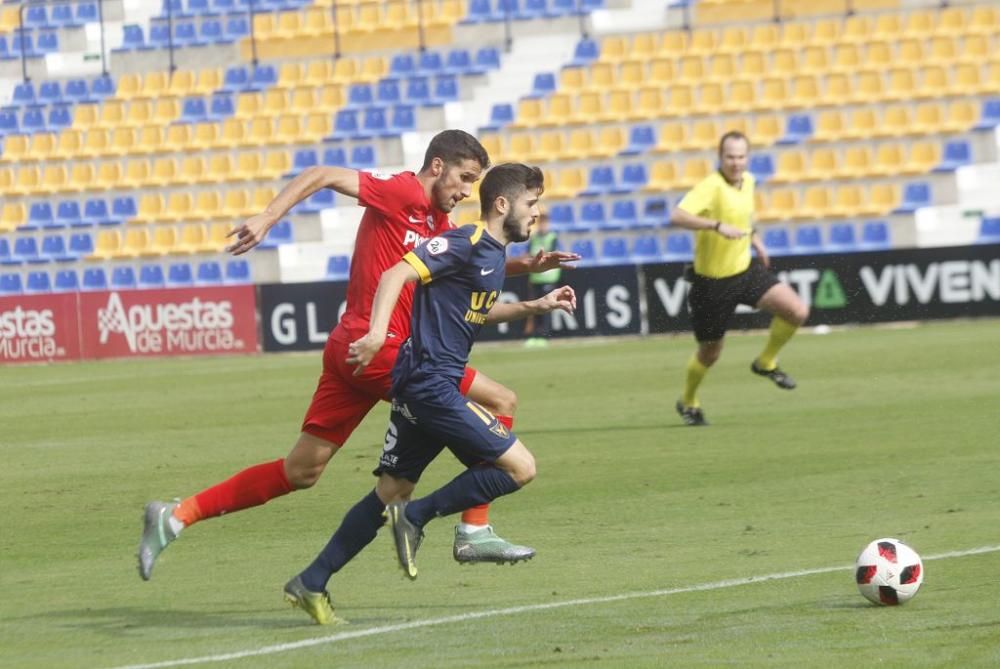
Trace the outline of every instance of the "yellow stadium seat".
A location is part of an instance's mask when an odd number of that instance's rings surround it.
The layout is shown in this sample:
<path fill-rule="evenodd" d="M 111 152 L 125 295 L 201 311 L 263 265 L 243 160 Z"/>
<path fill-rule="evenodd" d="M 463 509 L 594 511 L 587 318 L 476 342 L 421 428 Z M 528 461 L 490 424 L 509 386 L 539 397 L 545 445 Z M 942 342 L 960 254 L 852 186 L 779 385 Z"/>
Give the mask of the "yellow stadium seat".
<path fill-rule="evenodd" d="M 789 94 L 785 78 L 767 77 L 762 80 L 760 85 L 759 94 L 753 105 L 760 110 L 766 110 L 783 109 L 787 107 L 789 102 Z"/>
<path fill-rule="evenodd" d="M 766 192 L 760 192 L 761 197 L 758 207 L 757 218 L 764 220 L 782 221 L 791 219 L 799 216 L 799 198 L 796 190 L 789 188 L 773 188 Z"/>
<path fill-rule="evenodd" d="M 9 193 L 13 194 L 13 188 L 17 178 L 14 169 L 9 167 L 0 167 L 0 193 Z"/>
<path fill-rule="evenodd" d="M 587 80 L 587 71 L 582 67 L 565 67 L 560 71 L 559 78 L 559 89 L 563 91 L 576 91 L 585 87 Z"/>
<path fill-rule="evenodd" d="M 873 135 L 878 136 L 886 136 L 897 137 L 911 133 L 912 123 L 912 116 L 908 105 L 895 104 L 883 107 L 882 121 L 876 128 Z"/>
<path fill-rule="evenodd" d="M 196 83 L 196 73 L 190 70 L 176 70 L 169 79 L 166 93 L 172 96 L 181 98 L 197 94 L 195 93 Z"/>
<path fill-rule="evenodd" d="M 164 132 L 163 143 L 163 147 L 169 147 L 174 150 L 189 146 L 191 142 L 191 134 L 192 132 L 190 124 L 169 124 Z"/>
<path fill-rule="evenodd" d="M 567 199 L 576 197 L 578 193 L 584 189 L 587 183 L 587 177 L 583 168 L 575 167 L 564 167 L 558 172 L 551 191 L 550 192 L 547 186 L 546 190 L 552 199 Z"/>
<path fill-rule="evenodd" d="M 263 173 L 266 176 L 274 179 L 278 179 L 291 170 L 292 164 L 291 156 L 287 150 L 283 149 L 268 151 L 264 158 Z"/>
<path fill-rule="evenodd" d="M 803 194 L 797 217 L 807 219 L 819 219 L 834 215 L 840 215 L 833 210 L 833 196 L 829 188 L 825 186 L 811 186 L 806 188 Z"/>
<path fill-rule="evenodd" d="M 1000 91 L 1000 58 L 989 63 L 987 67 L 987 73 L 985 79 L 981 84 L 980 91 L 985 94 L 994 93 Z"/>
<path fill-rule="evenodd" d="M 979 103 L 966 100 L 957 100 L 949 103 L 947 115 L 939 128 L 945 132 L 954 133 L 969 131 L 979 120 Z"/>
<path fill-rule="evenodd" d="M 122 244 L 122 238 L 121 233 L 117 230 L 100 230 L 97 235 L 94 245 L 94 252 L 91 258 L 99 260 L 108 260 L 116 256 Z"/>
<path fill-rule="evenodd" d="M 884 100 L 899 101 L 911 99 L 915 97 L 916 91 L 916 84 L 913 70 L 907 67 L 905 68 L 891 68 L 888 72 L 887 79 L 887 83 L 883 97 Z"/>
<path fill-rule="evenodd" d="M 697 29 L 690 32 L 688 51 L 693 54 L 709 55 L 715 52 L 717 40 L 717 34 L 715 30 L 711 29 Z"/>
<path fill-rule="evenodd" d="M 705 73 L 704 61 L 701 55 L 684 55 L 679 59 L 676 77 L 679 82 L 689 84 L 697 83 L 704 79 Z"/>
<path fill-rule="evenodd" d="M 821 19 L 814 22 L 808 41 L 814 44 L 830 44 L 839 43 L 841 36 L 841 19 Z"/>
<path fill-rule="evenodd" d="M 855 44 L 838 44 L 833 46 L 832 59 L 829 67 L 834 71 L 848 73 L 853 72 L 860 68 L 861 59 L 862 60 L 859 47 Z"/>
<path fill-rule="evenodd" d="M 792 94 L 786 101 L 786 107 L 798 109 L 805 108 L 812 108 L 818 105 L 821 99 L 820 84 L 819 78 L 815 75 L 799 75 L 791 78 Z"/>
<path fill-rule="evenodd" d="M 80 130 L 85 130 L 97 124 L 99 120 L 100 107 L 95 104 L 80 104 L 75 107 L 73 118 L 73 128 Z"/>
<path fill-rule="evenodd" d="M 107 151 L 110 155 L 123 156 L 131 153 L 136 142 L 136 130 L 131 127 L 118 127 L 111 131 L 108 144 Z"/>
<path fill-rule="evenodd" d="M 130 189 L 138 189 L 149 183 L 150 179 L 151 167 L 148 160 L 140 158 L 134 158 L 126 162 L 122 185 Z"/>
<path fill-rule="evenodd" d="M 346 98 L 344 86 L 340 84 L 328 84 L 317 89 L 317 107 L 319 111 L 332 111 L 338 109 L 344 105 Z"/>
<path fill-rule="evenodd" d="M 731 113 L 745 113 L 756 106 L 756 98 L 755 81 L 738 80 L 731 83 L 729 87 L 729 94 L 724 100 L 720 111 Z"/>
<path fill-rule="evenodd" d="M 869 103 L 885 99 L 885 93 L 882 72 L 877 70 L 862 70 L 856 74 L 851 99 L 852 101 Z"/>
<path fill-rule="evenodd" d="M 564 158 L 570 160 L 577 160 L 589 157 L 595 154 L 597 141 L 591 128 L 586 127 L 584 128 L 577 128 L 570 131 L 563 154 Z"/>
<path fill-rule="evenodd" d="M 174 248 L 174 252 L 180 254 L 193 254 L 202 252 L 208 250 L 207 245 L 207 235 L 206 226 L 202 223 L 188 223 L 181 226 L 177 242 Z"/>
<path fill-rule="evenodd" d="M 991 5 L 981 4 L 972 8 L 972 12 L 966 27 L 967 33 L 976 34 L 995 35 L 1000 27 L 1000 8 Z"/>
<path fill-rule="evenodd" d="M 628 58 L 642 61 L 646 61 L 656 56 L 660 49 L 660 40 L 656 34 L 650 33 L 640 33 L 633 36 L 629 47 Z"/>
<path fill-rule="evenodd" d="M 243 92 L 237 97 L 235 107 L 234 118 L 246 120 L 252 119 L 258 116 L 262 103 L 260 94 L 256 92 Z"/>
<path fill-rule="evenodd" d="M 753 129 L 750 135 L 751 141 L 755 144 L 761 146 L 769 146 L 774 144 L 784 133 L 784 126 L 782 118 L 775 114 L 762 114 L 754 118 L 753 125 Z"/>
<path fill-rule="evenodd" d="M 769 73 L 774 76 L 785 77 L 789 77 L 796 73 L 799 69 L 797 51 L 789 48 L 779 48 L 773 52 Z"/>
<path fill-rule="evenodd" d="M 643 118 L 632 110 L 632 100 L 633 94 L 631 90 L 627 90 L 615 89 L 608 92 L 603 105 L 596 117 L 596 120 L 607 122 L 626 120 L 637 120 Z M 653 89 L 658 93 L 660 89 Z M 587 119 L 580 119 L 587 123 Z"/>
<path fill-rule="evenodd" d="M 837 40 L 835 41 L 858 43 L 867 41 L 873 30 L 873 23 L 870 17 L 862 14 L 855 14 L 847 17 L 844 21 Z"/>
<path fill-rule="evenodd" d="M 274 132 L 274 124 L 273 119 L 261 117 L 251 119 L 247 123 L 246 135 L 248 143 L 255 146 L 265 145 L 271 143 Z"/>
<path fill-rule="evenodd" d="M 936 141 L 919 141 L 911 145 L 908 159 L 904 165 L 904 173 L 909 174 L 926 174 L 930 172 L 942 162 L 942 153 L 940 144 Z"/>
<path fill-rule="evenodd" d="M 734 54 L 724 53 L 714 55 L 711 59 L 707 75 L 708 79 L 721 82 L 727 82 L 736 77 L 737 68 Z"/>
<path fill-rule="evenodd" d="M 296 115 L 281 115 L 275 119 L 273 127 L 273 133 L 268 139 L 268 143 L 275 144 L 291 144 L 301 140 L 302 128 L 300 118 Z"/>
<path fill-rule="evenodd" d="M 923 63 L 925 58 L 924 54 L 923 41 L 915 38 L 903 38 L 898 41 L 896 45 L 896 54 L 893 63 L 904 66 L 917 65 Z"/>
<path fill-rule="evenodd" d="M 868 215 L 875 216 L 888 214 L 897 208 L 901 202 L 901 195 L 898 185 L 889 183 L 883 184 L 875 184 L 870 188 L 868 197 L 863 200 L 864 211 L 859 212 L 859 215 Z"/>
<path fill-rule="evenodd" d="M 331 11 L 320 7 L 306 7 L 299 32 L 304 36 L 309 37 L 319 37 L 333 31 L 333 23 Z"/>
<path fill-rule="evenodd" d="M 221 145 L 218 138 L 219 132 L 219 126 L 215 123 L 199 123 L 191 125 L 188 140 L 190 147 L 194 150 L 208 150 Z"/>
<path fill-rule="evenodd" d="M 637 89 L 646 83 L 646 69 L 645 64 L 639 61 L 631 60 L 627 60 L 620 63 L 618 69 L 618 86 L 629 89 Z"/>
<path fill-rule="evenodd" d="M 686 144 L 688 139 L 688 133 L 686 123 L 682 121 L 668 121 L 661 124 L 659 128 L 657 143 L 652 151 L 658 153 L 674 152 L 682 150 Z"/>
<path fill-rule="evenodd" d="M 600 60 L 604 62 L 616 63 L 626 58 L 629 48 L 629 43 L 627 38 L 619 36 L 611 36 L 602 38 L 600 45 Z"/>
<path fill-rule="evenodd" d="M 213 250 L 217 252 L 223 252 L 225 248 L 231 241 L 226 237 L 232 228 L 231 224 L 219 222 L 208 225 L 208 234 L 206 244 L 209 250 Z"/>
<path fill-rule="evenodd" d="M 208 159 L 207 171 L 205 177 L 206 182 L 212 182 L 216 183 L 228 181 L 232 178 L 233 169 L 233 163 L 230 154 L 228 152 L 212 154 Z"/>
<path fill-rule="evenodd" d="M 152 119 L 153 122 L 166 125 L 172 123 L 180 117 L 181 109 L 179 100 L 175 98 L 161 98 L 155 101 Z"/>
<path fill-rule="evenodd" d="M 332 75 L 332 66 L 329 60 L 322 59 L 312 60 L 306 63 L 301 82 L 301 85 L 318 87 L 327 84 Z"/>
<path fill-rule="evenodd" d="M 223 218 L 241 218 L 252 213 L 249 206 L 249 199 L 246 191 L 241 189 L 233 189 L 225 192 L 224 201 L 219 213 Z"/>
<path fill-rule="evenodd" d="M 702 151 L 714 149 L 719 139 L 723 132 L 717 120 L 709 118 L 705 119 L 695 120 L 691 125 L 690 132 L 686 137 L 679 147 L 684 150 L 697 150 Z"/>
<path fill-rule="evenodd" d="M 679 183 L 676 164 L 671 161 L 661 161 L 654 161 L 650 167 L 648 184 L 642 189 L 647 192 L 662 192 L 674 190 L 679 188 Z"/>
<path fill-rule="evenodd" d="M 181 158 L 177 175 L 177 182 L 187 184 L 197 184 L 203 182 L 206 169 L 206 163 L 203 157 L 195 155 L 189 155 Z"/>
<path fill-rule="evenodd" d="M 137 129 L 136 143 L 133 147 L 132 152 L 136 154 L 149 154 L 159 151 L 164 141 L 164 131 L 158 126 L 145 126 Z"/>
<path fill-rule="evenodd" d="M 570 107 L 571 111 L 568 117 L 573 123 L 594 123 L 602 118 L 605 110 L 605 92 L 591 91 L 580 93 L 574 109 L 573 102 L 568 95 L 566 100 L 560 101 L 556 95 L 550 99 L 550 108 L 554 105 L 558 105 L 558 108 Z M 556 116 L 550 112 L 548 119 L 548 125 L 562 125 L 555 122 Z"/>
<path fill-rule="evenodd" d="M 177 234 L 174 225 L 157 225 L 153 227 L 148 246 L 141 254 L 144 257 L 152 257 L 166 255 L 172 252 L 177 242 Z"/>
<path fill-rule="evenodd" d="M 556 93 L 549 97 L 547 103 L 542 103 L 544 110 L 542 117 L 534 124 L 534 127 L 558 127 L 575 120 L 576 112 L 572 95 L 560 93 Z M 585 98 L 594 98 L 597 94 L 591 93 L 581 95 Z"/>
<path fill-rule="evenodd" d="M 927 102 L 917 105 L 914 117 L 913 131 L 918 134 L 932 134 L 940 132 L 944 125 L 944 120 L 946 113 L 940 102 Z"/>
<path fill-rule="evenodd" d="M 669 58 L 664 58 L 654 58 L 649 64 L 647 73 L 649 85 L 666 85 L 672 83 L 675 78 L 675 72 L 674 61 Z"/>
<path fill-rule="evenodd" d="M 825 215 L 831 217 L 853 217 L 861 215 L 865 207 L 863 190 L 861 186 L 853 184 L 838 185 L 833 196 L 833 200 L 827 208 Z"/>
<path fill-rule="evenodd" d="M 123 123 L 125 116 L 125 106 L 121 101 L 112 99 L 107 99 L 100 108 L 100 115 L 95 125 L 96 127 L 105 128 L 117 127 Z"/>
<path fill-rule="evenodd" d="M 885 40 L 896 40 L 902 31 L 902 22 L 899 14 L 891 13 L 882 13 L 876 17 L 872 32 L 874 38 Z"/>
<path fill-rule="evenodd" d="M 147 251 L 150 246 L 149 226 L 136 226 L 127 228 L 121 245 L 116 251 L 112 253 L 112 258 L 134 258 L 138 257 Z"/>
<path fill-rule="evenodd" d="M 611 127 L 603 127 L 599 130 L 596 147 L 596 156 L 602 158 L 609 158 L 618 154 L 627 146 L 627 138 L 626 131 L 616 125 Z"/>
<path fill-rule="evenodd" d="M 885 66 L 895 61 L 891 43 L 884 41 L 874 41 L 868 43 L 864 51 L 863 60 L 869 67 L 876 67 Z M 861 69 L 860 64 L 854 69 Z"/>
<path fill-rule="evenodd" d="M 338 83 L 355 83 L 360 81 L 360 77 L 358 71 L 358 64 L 356 59 L 352 57 L 343 57 L 336 60 L 333 65 L 328 79 Z"/>
<path fill-rule="evenodd" d="M 850 146 L 845 149 L 841 168 L 836 170 L 836 176 L 847 178 L 863 178 L 871 174 L 875 163 L 870 147 L 866 145 L 861 145 L 857 146 Z"/>
<path fill-rule="evenodd" d="M 933 10 L 914 10 L 906 18 L 903 25 L 903 32 L 906 36 L 915 37 L 927 37 L 934 33 L 936 28 L 935 13 Z"/>
<path fill-rule="evenodd" d="M 256 180 L 262 168 L 262 162 L 260 154 L 255 151 L 245 151 L 238 154 L 232 175 L 234 179 L 241 180 Z"/>
<path fill-rule="evenodd" d="M 278 14 L 271 35 L 278 38 L 293 39 L 300 36 L 301 24 L 301 13 L 294 11 L 278 12 Z"/>
<path fill-rule="evenodd" d="M 717 45 L 715 52 L 730 53 L 739 53 L 745 50 L 750 41 L 749 31 L 745 28 L 741 27 L 727 27 L 722 32 Z"/>
<path fill-rule="evenodd" d="M 631 120 L 653 120 L 658 118 L 663 115 L 665 103 L 661 87 L 646 86 L 639 89 L 636 95 L 634 108 L 628 110 L 628 115 Z M 629 96 L 629 102 L 631 102 L 631 96 Z M 615 120 L 613 117 L 608 120 Z"/>
<path fill-rule="evenodd" d="M 662 116 L 681 116 L 689 114 L 694 106 L 694 100 L 692 87 L 688 85 L 673 85 L 668 89 L 669 101 L 665 106 Z"/>
<path fill-rule="evenodd" d="M 718 82 L 706 82 L 697 86 L 696 92 L 695 103 L 692 112 L 699 114 L 716 114 L 721 110 L 725 108 L 727 101 L 727 97 L 723 89 L 723 84 Z"/>
<path fill-rule="evenodd" d="M 488 154 L 492 163 L 504 162 L 503 158 L 504 154 L 503 144 L 503 140 L 500 134 L 493 132 L 485 132 L 478 135 L 478 139 Z"/>
<path fill-rule="evenodd" d="M 211 94 L 222 87 L 224 82 L 224 75 L 221 68 L 205 68 L 198 72 L 197 79 L 191 94 L 197 95 L 206 96 Z"/>
<path fill-rule="evenodd" d="M 141 75 L 137 73 L 127 73 L 120 76 L 117 83 L 115 94 L 119 99 L 130 99 L 139 95 L 141 91 L 142 83 Z"/>
<path fill-rule="evenodd" d="M 0 159 L 4 162 L 19 161 L 24 159 L 28 155 L 30 142 L 28 135 L 11 135 L 4 138 L 2 143 L 3 151 L 0 155 Z"/>
<path fill-rule="evenodd" d="M 175 158 L 171 157 L 164 157 L 153 160 L 152 169 L 150 176 L 150 183 L 157 186 L 165 186 L 177 182 L 178 167 Z"/>
<path fill-rule="evenodd" d="M 982 63 L 988 61 L 992 55 L 992 50 L 989 37 L 981 34 L 967 34 L 961 41 L 961 47 L 957 49 L 955 61 L 965 63 Z"/>
<path fill-rule="evenodd" d="M 81 149 L 82 155 L 93 157 L 100 157 L 109 153 L 110 135 L 109 131 L 103 128 L 92 128 L 85 133 L 83 140 L 83 145 Z"/>
<path fill-rule="evenodd" d="M 159 215 L 159 220 L 169 222 L 180 222 L 190 220 L 194 209 L 194 199 L 190 192 L 186 191 L 177 191 L 169 194 L 166 199 L 164 208 Z"/>
<path fill-rule="evenodd" d="M 741 75 L 745 78 L 750 79 L 754 79 L 765 76 L 768 68 L 766 54 L 759 51 L 748 51 L 743 53 L 741 60 Z"/>
<path fill-rule="evenodd" d="M 383 56 L 372 56 L 364 59 L 361 65 L 360 77 L 363 82 L 374 83 L 385 77 L 389 69 L 389 62 L 387 58 Z"/>
<path fill-rule="evenodd" d="M 106 190 L 119 188 L 122 182 L 123 176 L 121 163 L 117 160 L 104 162 L 98 165 L 93 182 L 93 187 Z"/>
<path fill-rule="evenodd" d="M 310 113 L 305 116 L 303 120 L 303 138 L 308 141 L 320 141 L 333 132 L 333 119 L 329 114 L 317 113 Z M 298 143 L 304 140 L 299 138 Z"/>
<path fill-rule="evenodd" d="M 27 157 L 29 159 L 42 161 L 59 156 L 62 159 L 67 157 L 58 155 L 58 143 L 57 136 L 52 133 L 37 133 L 31 136 L 30 145 Z M 4 149 L 4 155 L 6 155 L 6 143 Z M 12 140 L 12 137 L 7 138 Z"/>
<path fill-rule="evenodd" d="M 808 180 L 813 180 L 826 181 L 839 175 L 843 174 L 839 166 L 837 154 L 832 148 L 822 147 L 813 150 L 809 153 L 806 167 L 803 177 Z"/>
<path fill-rule="evenodd" d="M 944 67 L 940 65 L 931 65 L 920 68 L 919 73 L 919 85 L 914 92 L 914 97 L 923 98 L 936 98 L 946 96 L 949 85 L 948 74 Z"/>
<path fill-rule="evenodd" d="M 549 131 L 543 133 L 537 137 L 535 150 L 527 159 L 528 162 L 548 162 L 563 159 L 566 148 L 565 143 L 565 137 L 563 131 Z"/>
<path fill-rule="evenodd" d="M 713 165 L 708 159 L 702 158 L 687 158 L 684 162 L 683 168 L 679 176 L 680 187 L 687 189 L 692 187 L 711 173 L 714 169 Z"/>
<path fill-rule="evenodd" d="M 989 93 L 988 86 L 984 88 L 980 73 L 980 67 L 978 64 L 966 63 L 960 63 L 954 66 L 949 87 L 949 91 L 954 95 L 974 95 L 980 93 Z"/>
<path fill-rule="evenodd" d="M 15 203 L 7 202 L 3 206 L 0 216 L 0 230 L 7 232 L 12 231 L 23 224 L 27 219 L 27 206 L 22 202 Z"/>
<path fill-rule="evenodd" d="M 286 113 L 288 105 L 288 96 L 285 89 L 277 88 L 266 90 L 260 99 L 260 105 L 256 114 L 260 115 L 277 116 Z"/>
<path fill-rule="evenodd" d="M 125 116 L 124 124 L 131 127 L 142 127 L 153 123 L 153 104 L 150 100 L 144 99 L 132 99 L 129 104 Z"/>
<path fill-rule="evenodd" d="M 258 188 L 252 192 L 249 204 L 254 212 L 259 212 L 264 210 L 273 200 L 276 195 L 274 188 Z"/>
<path fill-rule="evenodd" d="M 798 71 L 803 74 L 824 74 L 830 70 L 829 49 L 824 46 L 806 46 L 801 51 L 798 60 Z"/>
<path fill-rule="evenodd" d="M 806 171 L 806 160 L 805 155 L 801 150 L 790 149 L 778 155 L 774 174 L 771 180 L 775 183 L 782 183 L 797 182 L 803 179 Z"/>
<path fill-rule="evenodd" d="M 316 106 L 316 93 L 314 88 L 310 86 L 301 86 L 290 89 L 288 100 L 288 111 L 296 113 L 303 114 L 311 112 Z"/>
<path fill-rule="evenodd" d="M 688 50 L 689 42 L 687 31 L 674 30 L 662 33 L 656 51 L 649 55 L 676 57 L 677 54 L 684 53 Z M 633 58 L 641 57 L 641 55 L 636 49 L 637 41 L 633 41 L 633 50 L 631 54 Z"/>
<path fill-rule="evenodd" d="M 725 132 L 735 131 L 750 136 L 750 126 L 746 116 L 737 116 L 737 117 L 726 119 L 720 123 L 720 127 L 719 138 Z M 768 145 L 757 142 L 755 145 L 759 147 Z M 716 148 L 716 144 L 711 148 Z"/>
<path fill-rule="evenodd" d="M 58 138 L 57 153 L 64 158 L 76 157 L 81 151 L 83 143 L 83 134 L 78 130 L 71 128 L 62 131 Z"/>
<path fill-rule="evenodd" d="M 781 31 L 778 25 L 773 23 L 759 24 L 754 26 L 747 46 L 752 49 L 762 51 L 770 51 L 777 47 L 781 39 Z"/>
<path fill-rule="evenodd" d="M 192 213 L 193 220 L 209 220 L 216 218 L 222 207 L 221 199 L 218 192 L 214 190 L 207 190 L 199 192 L 196 196 Z"/>
<path fill-rule="evenodd" d="M 257 39 L 265 39 L 271 37 L 276 31 L 276 15 L 268 12 L 261 12 L 253 15 L 253 31 Z"/>
<path fill-rule="evenodd" d="M 153 99 L 158 99 L 165 95 L 169 89 L 169 81 L 167 73 L 158 71 L 147 71 L 143 77 L 142 86 L 137 96 Z"/>
<path fill-rule="evenodd" d="M 588 74 L 586 88 L 591 91 L 598 91 L 602 92 L 616 87 L 618 75 L 618 67 L 615 63 L 597 62 L 590 67 Z"/>
<path fill-rule="evenodd" d="M 544 117 L 544 106 L 542 100 L 535 98 L 522 99 L 518 102 L 517 113 L 511 127 L 529 128 L 538 126 Z"/>

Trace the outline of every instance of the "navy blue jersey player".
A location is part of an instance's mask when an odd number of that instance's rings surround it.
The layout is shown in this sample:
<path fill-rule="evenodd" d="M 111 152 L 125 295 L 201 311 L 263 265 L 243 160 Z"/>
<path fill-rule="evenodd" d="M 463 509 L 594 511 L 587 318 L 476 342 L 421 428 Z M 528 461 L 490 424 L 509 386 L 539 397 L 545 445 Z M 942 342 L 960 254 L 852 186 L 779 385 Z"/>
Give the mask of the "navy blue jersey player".
<path fill-rule="evenodd" d="M 368 334 L 350 345 L 348 361 L 362 371 L 385 343 L 390 315 L 406 283 L 419 281 L 414 300 L 410 339 L 402 346 L 393 371 L 392 412 L 377 470 L 377 487 L 348 512 L 337 531 L 314 562 L 286 585 L 286 591 L 294 592 L 297 604 L 317 620 L 334 618 L 326 587 L 329 578 L 374 539 L 385 518 L 390 521 L 400 563 L 409 579 L 417 576 L 414 556 L 423 535 L 422 527 L 434 517 L 448 515 L 516 491 L 535 478 L 535 460 L 524 444 L 488 411 L 460 394 L 459 387 L 474 339 L 484 325 L 523 318 L 557 309 L 572 311 L 576 303 L 574 291 L 566 285 L 530 302 L 502 303 L 499 299 L 504 278 L 505 248 L 508 243 L 524 241 L 539 215 L 538 202 L 544 186 L 540 169 L 520 164 L 501 164 L 489 171 L 480 186 L 482 222 L 445 232 L 412 251 L 383 274 L 374 297 Z M 408 501 L 423 471 L 446 446 L 470 469 L 424 498 Z"/>

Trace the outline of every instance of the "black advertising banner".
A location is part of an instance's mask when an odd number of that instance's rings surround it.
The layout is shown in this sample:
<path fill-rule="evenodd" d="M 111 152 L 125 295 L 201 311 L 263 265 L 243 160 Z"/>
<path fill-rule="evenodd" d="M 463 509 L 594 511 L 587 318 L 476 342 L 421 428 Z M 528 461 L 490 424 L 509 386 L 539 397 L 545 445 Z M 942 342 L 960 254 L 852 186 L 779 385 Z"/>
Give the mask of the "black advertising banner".
<path fill-rule="evenodd" d="M 811 306 L 809 325 L 882 322 L 1000 315 L 1000 245 L 972 245 L 974 246 L 895 250 L 861 253 L 779 257 L 774 259 L 772 269 Z M 683 266 L 679 264 L 644 266 L 646 294 L 650 333 L 690 330 L 685 297 L 688 284 L 682 278 Z M 742 308 L 732 319 L 730 329 L 766 327 L 770 316 Z"/>
<path fill-rule="evenodd" d="M 550 313 L 552 337 L 572 337 L 601 335 L 638 334 L 641 330 L 640 296 L 635 266 L 610 266 L 582 268 L 564 271 L 558 284 L 572 286 L 577 295 L 577 311 L 572 315 L 559 311 Z M 523 321 L 484 327 L 479 339 L 485 341 L 521 338 L 524 326 Z M 527 299 L 527 277 L 519 276 L 507 280 L 504 293 L 499 298 L 503 301 L 516 301 Z"/>
<path fill-rule="evenodd" d="M 259 304 L 262 335 L 261 339 L 263 351 L 285 351 L 323 349 L 329 333 L 338 321 L 346 306 L 346 281 L 328 282 L 277 284 L 266 284 L 259 287 Z"/>

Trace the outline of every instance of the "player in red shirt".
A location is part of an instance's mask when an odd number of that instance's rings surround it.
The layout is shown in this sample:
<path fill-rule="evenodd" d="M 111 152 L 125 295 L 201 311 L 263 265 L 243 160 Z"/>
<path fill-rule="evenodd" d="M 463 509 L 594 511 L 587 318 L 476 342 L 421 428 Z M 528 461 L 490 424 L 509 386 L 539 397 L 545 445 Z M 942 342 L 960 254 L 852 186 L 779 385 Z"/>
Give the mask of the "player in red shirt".
<path fill-rule="evenodd" d="M 359 375 L 347 362 L 349 344 L 368 332 L 372 300 L 382 273 L 424 240 L 452 226 L 447 216 L 460 201 L 470 196 L 474 184 L 489 165 L 488 153 L 474 137 L 460 130 L 446 130 L 432 138 L 419 173 L 406 172 L 385 178 L 347 168 L 311 167 L 292 180 L 261 213 L 246 220 L 229 234 L 236 239 L 226 250 L 238 256 L 254 248 L 294 205 L 324 187 L 357 199 L 366 209 L 359 226 L 352 261 L 345 314 L 331 333 L 324 349 L 322 374 L 302 426 L 300 436 L 287 457 L 249 467 L 222 482 L 176 503 L 153 501 L 145 506 L 144 529 L 137 556 L 141 578 L 149 580 L 157 555 L 187 527 L 198 521 L 256 506 L 293 491 L 314 486 L 330 460 L 375 404 L 388 398 L 392 370 L 399 347 L 409 335 L 413 285 L 402 294 L 392 316 L 384 349 Z M 495 535 L 488 521 L 487 505 L 466 510 L 456 531 L 453 555 L 460 562 L 514 562 L 534 556 L 533 548 L 515 545 Z M 511 428 L 517 400 L 513 391 L 468 367 L 459 390 Z M 554 252 L 508 262 L 507 274 L 542 271 L 576 259 L 572 254 Z"/>

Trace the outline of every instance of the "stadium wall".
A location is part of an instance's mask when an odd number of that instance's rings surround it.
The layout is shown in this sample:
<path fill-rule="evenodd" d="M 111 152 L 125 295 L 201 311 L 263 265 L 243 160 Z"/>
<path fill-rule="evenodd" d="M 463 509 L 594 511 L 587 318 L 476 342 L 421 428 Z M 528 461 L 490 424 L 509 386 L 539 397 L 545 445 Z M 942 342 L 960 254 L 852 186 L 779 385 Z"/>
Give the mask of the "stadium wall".
<path fill-rule="evenodd" d="M 0 363 L 50 362 L 89 359 L 225 354 L 320 349 L 346 306 L 346 281 L 182 289 L 105 291 L 0 297 Z M 774 259 L 774 268 L 811 307 L 810 325 L 883 322 L 968 317 L 1000 316 L 1000 243 L 968 246 L 894 250 L 839 254 L 786 256 Z M 574 315 L 553 313 L 552 335 L 558 338 L 680 332 L 689 330 L 683 262 L 582 268 L 564 273 L 564 280 L 578 292 L 578 309 Z M 768 316 L 746 308 L 734 315 L 733 330 L 765 327 Z M 484 330 L 483 340 L 510 340 L 522 337 L 523 323 L 511 323 Z M 526 277 L 513 277 L 501 299 L 515 302 L 526 294 Z"/>

